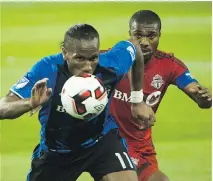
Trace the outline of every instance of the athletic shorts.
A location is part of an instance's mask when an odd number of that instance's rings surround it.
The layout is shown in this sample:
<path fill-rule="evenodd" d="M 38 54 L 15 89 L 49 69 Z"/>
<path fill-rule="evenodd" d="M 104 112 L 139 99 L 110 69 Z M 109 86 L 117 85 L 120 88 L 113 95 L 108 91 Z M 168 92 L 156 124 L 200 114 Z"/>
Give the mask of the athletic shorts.
<path fill-rule="evenodd" d="M 131 158 L 137 169 L 137 173 L 139 181 L 147 181 L 151 175 L 155 173 L 155 172 L 159 170 L 156 155 L 157 154 L 153 153 L 155 151 L 150 151 L 150 153 L 144 152 L 134 149 L 134 147 L 128 144 L 128 152 Z M 152 149 L 151 147 L 150 149 Z"/>
<path fill-rule="evenodd" d="M 116 172 L 127 170 L 135 170 L 135 167 L 127 153 L 126 145 L 124 140 L 118 135 L 117 130 L 113 130 L 103 137 L 93 146 L 88 148 L 80 149 L 77 151 L 73 151 L 69 153 L 47 152 L 43 152 L 37 153 L 39 148 L 38 146 L 36 150 L 35 148 L 34 155 L 39 155 L 32 159 L 31 168 L 26 181 L 74 181 L 84 172 L 89 172 L 95 181 L 100 181 L 102 178 L 104 176 L 111 173 Z"/>

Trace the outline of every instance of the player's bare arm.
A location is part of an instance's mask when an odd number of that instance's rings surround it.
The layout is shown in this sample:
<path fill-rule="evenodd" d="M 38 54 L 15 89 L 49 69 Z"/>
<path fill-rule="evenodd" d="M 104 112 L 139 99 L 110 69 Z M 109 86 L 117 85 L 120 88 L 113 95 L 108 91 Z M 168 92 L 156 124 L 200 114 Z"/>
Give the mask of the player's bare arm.
<path fill-rule="evenodd" d="M 31 98 L 23 99 L 22 99 L 12 92 L 10 91 L 5 97 L 1 98 L 0 103 L 0 119 L 13 119 L 17 118 L 35 108 L 36 108 L 46 102 L 50 96 L 52 91 L 50 90 L 52 89 L 47 89 L 46 82 L 47 84 L 47 79 L 42 79 L 36 83 L 32 89 L 31 94 Z"/>
<path fill-rule="evenodd" d="M 175 57 L 172 58 L 172 63 L 171 67 L 173 67 L 172 70 L 172 84 L 174 84 L 176 85 L 186 94 L 193 100 L 197 103 L 200 108 L 202 108 L 206 109 L 211 107 L 212 105 L 212 96 L 208 89 L 200 84 L 191 74 L 189 70 L 185 64 L 182 61 Z"/>
<path fill-rule="evenodd" d="M 200 108 L 205 108 L 203 109 L 211 108 L 212 104 L 212 96 L 209 90 L 205 87 L 201 85 L 196 82 L 191 82 L 193 83 L 188 84 L 184 89 L 183 91 L 191 98 L 197 103 Z"/>
<path fill-rule="evenodd" d="M 30 104 L 30 100 L 28 99 L 22 99 L 20 98 L 16 95 L 10 91 L 5 97 L 1 98 L 0 103 L 0 119 L 14 119 L 31 110 L 32 108 Z"/>
<path fill-rule="evenodd" d="M 134 45 L 136 49 L 136 58 L 135 62 L 132 67 L 130 73 L 130 82 L 131 89 L 132 109 L 132 113 L 133 115 L 139 123 L 141 128 L 141 129 L 149 127 L 153 125 L 154 125 L 155 120 L 155 116 L 153 110 L 143 102 L 143 92 L 142 94 L 144 71 L 144 57 L 142 53 L 142 51 L 138 42 L 131 40 L 130 40 Z"/>

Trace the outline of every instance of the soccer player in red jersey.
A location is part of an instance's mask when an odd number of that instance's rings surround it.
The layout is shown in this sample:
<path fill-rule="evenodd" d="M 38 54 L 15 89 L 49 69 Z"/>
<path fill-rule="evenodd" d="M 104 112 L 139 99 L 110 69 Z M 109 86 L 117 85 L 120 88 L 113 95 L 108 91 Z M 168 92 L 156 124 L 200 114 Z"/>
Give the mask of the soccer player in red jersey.
<path fill-rule="evenodd" d="M 136 39 L 140 44 L 145 58 L 144 85 L 143 91 L 144 95 L 144 102 L 151 107 L 155 113 L 169 85 L 175 85 L 197 103 L 200 108 L 210 108 L 212 104 L 212 96 L 207 88 L 203 87 L 196 79 L 192 77 L 186 65 L 172 54 L 165 53 L 157 49 L 161 32 L 161 21 L 158 15 L 150 10 L 142 10 L 135 13 L 131 18 L 129 24 L 130 29 L 129 32 L 131 38 Z M 152 141 L 152 137 L 151 124 L 148 122 L 144 122 L 144 126 L 138 126 L 131 113 L 130 100 L 130 74 L 127 74 L 117 86 L 114 95 L 112 99 L 110 111 L 119 124 L 121 136 L 126 137 L 129 153 L 137 168 L 137 170 L 139 181 L 169 181 L 168 177 L 158 169 L 158 163 L 156 157 L 156 153 Z"/>

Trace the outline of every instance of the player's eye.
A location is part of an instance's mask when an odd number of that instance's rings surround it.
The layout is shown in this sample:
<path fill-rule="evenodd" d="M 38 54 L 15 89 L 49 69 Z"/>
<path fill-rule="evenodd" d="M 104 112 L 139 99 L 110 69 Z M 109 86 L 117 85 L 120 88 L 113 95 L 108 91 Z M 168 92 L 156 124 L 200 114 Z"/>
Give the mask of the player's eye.
<path fill-rule="evenodd" d="M 84 61 L 86 59 L 83 57 L 77 57 L 75 58 L 79 61 Z"/>
<path fill-rule="evenodd" d="M 139 39 L 143 36 L 140 34 L 135 34 L 135 36 L 138 40 Z"/>
<path fill-rule="evenodd" d="M 95 61 L 99 58 L 98 57 L 97 55 L 92 57 L 88 60 L 91 61 Z"/>
<path fill-rule="evenodd" d="M 149 37 L 150 39 L 154 39 L 156 36 L 156 34 L 154 33 L 152 34 L 150 34 Z"/>

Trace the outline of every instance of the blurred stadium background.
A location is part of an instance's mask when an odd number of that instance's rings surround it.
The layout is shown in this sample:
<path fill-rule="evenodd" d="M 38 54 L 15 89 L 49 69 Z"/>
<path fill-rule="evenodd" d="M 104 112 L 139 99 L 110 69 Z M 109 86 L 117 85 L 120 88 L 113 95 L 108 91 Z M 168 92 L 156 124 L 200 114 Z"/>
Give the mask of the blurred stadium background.
<path fill-rule="evenodd" d="M 159 14 L 162 20 L 162 34 L 159 49 L 169 52 L 174 52 L 176 56 L 185 62 L 189 67 L 193 75 L 204 85 L 210 89 L 212 88 L 211 73 L 212 32 L 211 17 L 212 7 L 211 2 L 191 2 L 136 2 L 132 3 L 128 2 L 123 3 L 119 2 L 101 3 L 60 3 L 56 2 L 36 3 L 29 2 L 23 3 L 1 3 L 1 67 L 0 71 L 1 79 L 1 96 L 5 95 L 13 84 L 16 83 L 31 66 L 42 57 L 60 51 L 59 46 L 65 32 L 71 25 L 78 23 L 88 23 L 94 25 L 100 33 L 101 41 L 101 49 L 105 49 L 110 47 L 119 40 L 128 38 L 128 20 L 135 11 L 142 9 L 149 9 L 154 11 Z M 211 181 L 211 135 L 212 125 L 211 110 L 201 110 L 191 100 L 175 87 L 171 86 L 161 105 L 157 114 L 157 122 L 153 129 L 153 137 L 157 152 L 160 169 L 166 173 L 172 181 Z M 1 159 L 1 181 L 22 181 L 26 179 L 26 175 L 30 167 L 31 152 L 39 140 L 39 132 L 40 126 L 37 120 L 37 116 L 31 117 L 27 114 L 16 120 L 1 121 L 1 141 L 0 145 Z M 87 174 L 83 174 L 78 181 L 92 181 L 91 177 Z"/>

